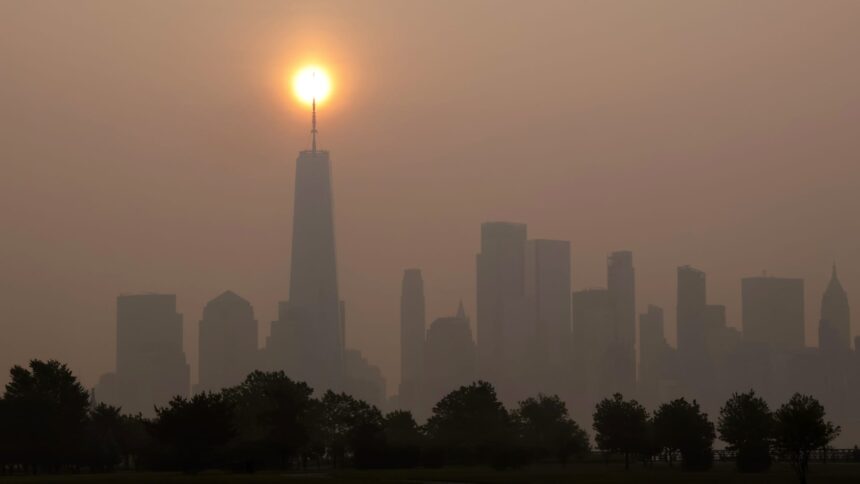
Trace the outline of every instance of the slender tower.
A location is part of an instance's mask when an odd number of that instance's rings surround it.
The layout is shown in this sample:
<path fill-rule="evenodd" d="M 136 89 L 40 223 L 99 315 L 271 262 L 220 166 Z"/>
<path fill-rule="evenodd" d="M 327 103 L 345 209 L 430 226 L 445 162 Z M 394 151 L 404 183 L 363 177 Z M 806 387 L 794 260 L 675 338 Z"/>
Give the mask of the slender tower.
<path fill-rule="evenodd" d="M 613 338 L 611 349 L 613 356 L 610 361 L 612 365 L 610 380 L 613 390 L 625 394 L 631 394 L 635 387 L 636 370 L 635 353 L 636 326 L 635 299 L 635 276 L 632 251 L 618 251 L 610 254 L 608 258 L 607 271 L 607 279 L 609 303 L 613 324 Z"/>
<path fill-rule="evenodd" d="M 317 131 L 316 98 L 312 99 L 311 149 L 300 152 L 296 162 L 295 190 L 289 300 L 283 307 L 278 321 L 273 323 L 270 351 L 277 367 L 282 366 L 291 373 L 291 377 L 305 380 L 318 391 L 341 388 L 343 377 L 343 324 L 337 277 L 330 160 L 328 151 L 317 149 Z"/>
<path fill-rule="evenodd" d="M 424 350 L 426 326 L 423 281 L 420 269 L 407 269 L 404 273 L 402 284 L 400 312 L 401 380 L 399 391 L 401 402 L 401 408 L 415 412 L 417 407 L 419 390 L 422 382 L 424 370 Z"/>
<path fill-rule="evenodd" d="M 830 357 L 840 353 L 847 353 L 850 349 L 851 340 L 850 327 L 850 311 L 847 294 L 838 278 L 835 262 L 832 268 L 831 279 L 822 297 L 821 310 L 821 316 L 819 326 L 819 348 Z"/>

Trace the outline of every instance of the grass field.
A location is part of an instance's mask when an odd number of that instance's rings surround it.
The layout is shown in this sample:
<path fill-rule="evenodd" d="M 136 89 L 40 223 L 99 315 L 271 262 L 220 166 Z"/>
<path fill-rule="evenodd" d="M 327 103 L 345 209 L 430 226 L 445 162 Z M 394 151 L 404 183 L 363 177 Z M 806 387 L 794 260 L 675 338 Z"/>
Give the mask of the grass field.
<path fill-rule="evenodd" d="M 798 482 L 788 466 L 778 465 L 769 472 L 762 474 L 739 474 L 729 464 L 719 464 L 708 472 L 687 472 L 663 466 L 645 469 L 638 466 L 628 471 L 614 464 L 609 466 L 596 463 L 572 464 L 566 468 L 536 466 L 514 471 L 500 471 L 484 468 L 458 468 L 367 471 L 350 470 L 314 473 L 279 473 L 235 474 L 210 472 L 194 475 L 166 473 L 134 473 L 26 476 L 0 476 L 0 483 L 92 483 L 96 484 L 117 483 L 213 483 L 270 483 L 307 484 L 422 483 L 526 484 L 532 483 L 623 484 L 675 483 L 778 484 Z M 810 475 L 810 484 L 845 483 L 860 483 L 860 464 L 833 464 L 813 465 Z"/>

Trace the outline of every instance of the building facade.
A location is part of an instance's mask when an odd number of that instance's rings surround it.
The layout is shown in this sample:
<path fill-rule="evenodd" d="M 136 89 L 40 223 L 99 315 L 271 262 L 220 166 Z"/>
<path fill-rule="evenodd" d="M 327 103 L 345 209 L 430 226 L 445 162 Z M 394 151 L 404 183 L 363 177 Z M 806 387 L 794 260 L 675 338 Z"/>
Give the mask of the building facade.
<path fill-rule="evenodd" d="M 209 302 L 204 306 L 203 315 L 198 327 L 199 337 L 199 382 L 195 391 L 215 391 L 241 383 L 247 375 L 259 367 L 258 334 L 258 327 L 253 308 L 249 302 L 231 291 L 226 291 Z"/>

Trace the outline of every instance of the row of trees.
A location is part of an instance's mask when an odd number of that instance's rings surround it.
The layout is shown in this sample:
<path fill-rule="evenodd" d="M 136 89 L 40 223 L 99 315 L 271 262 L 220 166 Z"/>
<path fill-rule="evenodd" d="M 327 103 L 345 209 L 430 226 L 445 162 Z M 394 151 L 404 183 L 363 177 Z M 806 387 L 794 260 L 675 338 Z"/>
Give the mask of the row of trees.
<path fill-rule="evenodd" d="M 558 397 L 541 395 L 522 401 L 514 411 L 508 411 L 499 401 L 491 384 L 478 382 L 450 393 L 435 406 L 432 417 L 420 427 L 409 412 L 399 411 L 383 414 L 379 409 L 345 394 L 328 391 L 316 399 L 309 385 L 291 380 L 282 372 L 253 372 L 239 385 L 214 393 L 201 393 L 188 398 L 176 397 L 163 407 L 156 407 L 153 420 L 137 415 L 123 415 L 118 407 L 95 403 L 65 364 L 32 360 L 28 368 L 14 367 L 0 403 L 0 462 L 3 472 L 56 472 L 66 469 L 112 470 L 117 467 L 160 469 L 180 469 L 191 472 L 213 467 L 247 471 L 264 468 L 323 466 L 389 467 L 436 466 L 451 464 L 488 464 L 500 467 L 520 465 L 535 459 L 557 459 L 561 461 L 588 451 L 588 436 L 569 416 L 566 406 Z"/>
<path fill-rule="evenodd" d="M 119 466 L 133 468 L 198 470 L 215 467 L 246 471 L 257 469 L 318 466 L 396 467 L 487 464 L 502 468 L 550 458 L 564 463 L 589 451 L 589 435 L 570 418 L 566 406 L 558 397 L 541 395 L 524 400 L 511 412 L 503 406 L 490 383 L 477 382 L 453 391 L 436 404 L 428 421 L 420 427 L 409 412 L 399 411 L 383 414 L 378 408 L 345 394 L 328 391 L 316 399 L 309 385 L 291 380 L 282 372 L 253 372 L 239 385 L 214 393 L 201 393 L 190 398 L 176 397 L 164 407 L 157 407 L 155 419 L 122 414 L 119 408 L 95 403 L 67 367 L 59 362 L 32 360 L 27 368 L 15 366 L 0 403 L 0 464 L 3 472 L 55 472 L 65 469 L 111 470 Z M 743 471 L 763 471 L 769 467 L 774 453 L 791 462 L 804 483 L 811 452 L 827 446 L 840 430 L 825 419 L 824 408 L 812 397 L 796 395 L 774 412 L 753 392 L 733 395 L 722 409 L 716 428 L 695 402 L 679 399 L 663 404 L 651 416 L 640 404 L 617 394 L 598 403 L 593 416 L 594 441 L 603 452 L 623 454 L 628 469 L 631 457 L 638 456 L 647 464 L 661 457 L 671 465 L 677 455 L 686 470 L 710 468 L 716 431 L 736 454 L 738 468 Z"/>
<path fill-rule="evenodd" d="M 761 472 L 770 468 L 774 453 L 789 462 L 796 472 L 801 483 L 805 483 L 811 454 L 816 450 L 826 448 L 839 433 L 840 429 L 827 420 L 823 406 L 813 397 L 796 394 L 775 412 L 771 411 L 766 401 L 752 391 L 745 393 L 734 393 L 721 409 L 716 427 L 701 410 L 696 401 L 690 402 L 682 398 L 663 404 L 650 416 L 636 400 L 625 400 L 619 393 L 598 403 L 594 416 L 595 441 L 602 451 L 624 453 L 625 467 L 629 468 L 631 455 L 640 455 L 646 463 L 661 455 L 671 466 L 676 455 L 680 456 L 683 467 L 692 470 L 702 470 L 711 467 L 713 458 L 713 446 L 717 429 L 721 438 L 735 454 L 738 470 L 745 472 Z"/>

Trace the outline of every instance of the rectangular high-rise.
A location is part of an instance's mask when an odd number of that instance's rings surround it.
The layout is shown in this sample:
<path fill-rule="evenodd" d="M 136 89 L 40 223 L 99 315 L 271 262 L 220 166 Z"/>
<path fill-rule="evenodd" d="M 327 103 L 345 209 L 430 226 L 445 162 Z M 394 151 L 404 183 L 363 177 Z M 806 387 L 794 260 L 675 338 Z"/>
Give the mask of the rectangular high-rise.
<path fill-rule="evenodd" d="M 706 306 L 706 276 L 704 272 L 688 265 L 677 267 L 677 345 L 682 361 L 704 351 L 705 345 L 705 325 L 704 314 Z"/>
<path fill-rule="evenodd" d="M 137 295 L 122 295 L 117 298 L 117 319 L 116 402 L 128 413 L 143 412 L 150 415 L 154 405 L 165 405 L 173 396 L 187 396 L 189 389 L 189 366 L 186 361 L 183 346 L 183 318 L 176 310 L 176 296 L 172 294 L 141 294 Z"/>
<path fill-rule="evenodd" d="M 577 417 L 581 419 L 589 418 L 594 405 L 600 398 L 606 397 L 619 390 L 609 378 L 613 348 L 614 333 L 612 313 L 610 309 L 608 290 L 601 288 L 592 288 L 573 292 L 571 296 L 572 346 L 571 364 L 573 389 L 572 408 L 578 411 Z"/>
<path fill-rule="evenodd" d="M 538 239 L 527 242 L 525 284 L 530 316 L 533 320 L 535 337 L 534 357 L 529 360 L 536 373 L 534 380 L 540 386 L 539 391 L 561 394 L 568 384 L 571 329 L 571 266 L 569 241 Z"/>
<path fill-rule="evenodd" d="M 760 343 L 778 351 L 790 351 L 803 349 L 805 345 L 804 310 L 804 288 L 803 279 L 770 277 L 769 276 L 742 278 L 742 310 L 743 340 L 748 343 Z"/>
<path fill-rule="evenodd" d="M 607 286 L 610 309 L 612 317 L 613 343 L 613 356 L 610 360 L 612 367 L 608 376 L 611 380 L 612 387 L 625 394 L 632 394 L 635 387 L 636 371 L 635 351 L 636 329 L 635 278 L 632 251 L 618 251 L 610 254 L 607 263 Z"/>
<path fill-rule="evenodd" d="M 400 321 L 401 379 L 399 394 L 401 408 L 414 411 L 417 407 L 419 391 L 424 371 L 424 351 L 426 327 L 423 279 L 420 269 L 407 269 L 404 273 L 401 286 Z"/>
<path fill-rule="evenodd" d="M 646 313 L 640 314 L 639 319 L 640 331 L 638 387 L 640 401 L 648 405 L 652 405 L 658 402 L 660 383 L 667 377 L 666 372 L 667 368 L 668 356 L 670 349 L 665 339 L 663 309 L 653 305 L 649 305 Z"/>
<path fill-rule="evenodd" d="M 527 234 L 526 224 L 503 222 L 488 222 L 481 225 L 481 252 L 476 256 L 477 276 L 477 347 L 479 376 L 497 385 L 501 395 L 509 396 L 520 369 L 517 365 L 527 350 L 529 334 L 528 316 L 526 311 L 524 282 L 525 270 L 525 250 Z"/>

